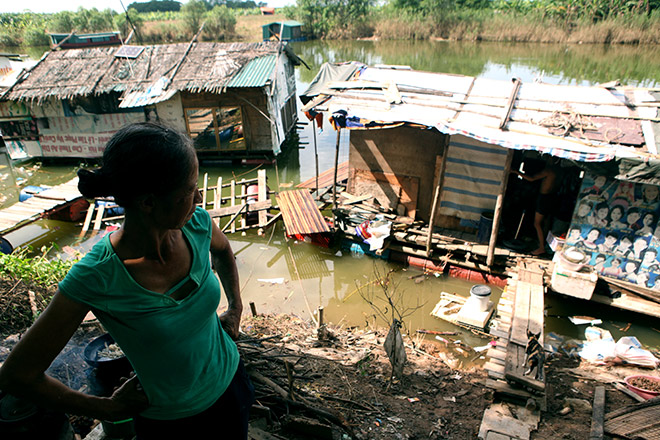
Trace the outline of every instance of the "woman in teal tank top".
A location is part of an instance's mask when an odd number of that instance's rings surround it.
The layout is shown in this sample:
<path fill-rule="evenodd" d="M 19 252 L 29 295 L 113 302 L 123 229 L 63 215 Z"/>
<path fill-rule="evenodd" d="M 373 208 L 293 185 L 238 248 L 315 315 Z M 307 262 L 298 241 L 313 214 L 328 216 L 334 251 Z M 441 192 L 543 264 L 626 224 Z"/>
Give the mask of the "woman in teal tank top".
<path fill-rule="evenodd" d="M 101 168 L 79 171 L 79 190 L 87 198 L 111 196 L 125 209 L 125 221 L 119 230 L 106 236 L 67 274 L 50 304 L 13 350 L 0 370 L 0 389 L 43 406 L 74 414 L 112 421 L 135 417 L 137 439 L 170 439 L 206 437 L 208 432 L 217 432 L 220 438 L 247 439 L 247 424 L 254 393 L 233 340 L 237 338 L 242 310 L 237 267 L 229 242 L 203 209 L 197 206 L 201 201 L 198 186 L 198 162 L 190 138 L 176 131 L 151 122 L 128 125 L 115 133 L 106 146 Z M 93 396 L 70 389 L 44 372 L 68 341 L 90 310 L 119 344 L 136 373 L 110 396 Z M 229 307 L 220 317 L 216 312 L 221 296 L 221 282 Z"/>

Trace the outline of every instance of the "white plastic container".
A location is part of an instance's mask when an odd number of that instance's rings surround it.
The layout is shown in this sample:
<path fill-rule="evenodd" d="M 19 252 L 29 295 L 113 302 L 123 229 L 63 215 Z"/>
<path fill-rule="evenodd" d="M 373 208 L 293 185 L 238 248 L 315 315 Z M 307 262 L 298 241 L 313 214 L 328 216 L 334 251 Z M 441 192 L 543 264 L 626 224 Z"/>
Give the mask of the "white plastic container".
<path fill-rule="evenodd" d="M 472 304 L 475 310 L 479 312 L 485 312 L 488 310 L 488 306 L 491 293 L 491 288 L 487 285 L 482 284 L 478 284 L 471 287 L 470 292 L 470 296 L 469 300 Z"/>

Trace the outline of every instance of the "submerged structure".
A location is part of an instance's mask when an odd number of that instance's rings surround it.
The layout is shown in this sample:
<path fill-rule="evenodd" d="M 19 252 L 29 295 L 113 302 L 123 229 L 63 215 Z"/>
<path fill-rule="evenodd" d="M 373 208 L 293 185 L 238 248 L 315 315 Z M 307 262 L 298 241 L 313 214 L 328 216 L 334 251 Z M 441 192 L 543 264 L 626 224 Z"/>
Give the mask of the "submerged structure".
<path fill-rule="evenodd" d="M 113 133 L 127 123 L 142 121 L 158 121 L 188 133 L 193 140 L 200 158 L 227 158 L 272 157 L 280 152 L 281 146 L 297 120 L 296 112 L 294 67 L 299 59 L 286 44 L 275 42 L 249 43 L 202 43 L 194 41 L 188 43 L 147 46 L 100 47 L 47 52 L 34 66 L 23 71 L 12 85 L 0 94 L 0 129 L 11 150 L 20 150 L 30 157 L 98 158 L 102 155 L 104 145 Z"/>
<path fill-rule="evenodd" d="M 553 220 L 547 244 L 557 250 L 571 248 L 581 255 L 579 267 L 563 268 L 559 277 L 571 286 L 563 292 L 590 299 L 598 278 L 614 283 L 623 289 L 645 293 L 645 298 L 660 302 L 660 186 L 660 145 L 659 91 L 611 84 L 584 87 L 502 81 L 456 75 L 421 72 L 402 66 L 368 66 L 357 63 L 324 66 L 308 91 L 301 96 L 307 116 L 316 120 L 323 114 L 337 130 L 350 132 L 347 192 L 348 201 L 337 196 L 334 210 L 341 228 L 358 242 L 365 238 L 363 231 L 377 217 L 391 220 L 392 231 L 383 248 L 426 259 L 431 267 L 442 268 L 447 261 L 488 273 L 505 273 L 513 258 L 532 250 L 521 237 L 534 234 L 533 220 L 543 202 L 537 203 L 538 182 L 524 182 L 516 173 L 532 176 L 550 166 L 559 180 L 554 193 L 556 202 L 545 216 Z"/>

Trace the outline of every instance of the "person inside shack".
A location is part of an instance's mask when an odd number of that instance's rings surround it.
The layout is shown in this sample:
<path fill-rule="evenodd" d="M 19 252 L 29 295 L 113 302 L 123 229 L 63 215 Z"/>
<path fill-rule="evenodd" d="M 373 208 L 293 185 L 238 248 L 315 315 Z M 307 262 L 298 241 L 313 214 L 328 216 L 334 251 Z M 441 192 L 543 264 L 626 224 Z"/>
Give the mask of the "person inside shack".
<path fill-rule="evenodd" d="M 559 165 L 552 156 L 547 156 L 544 169 L 532 175 L 528 175 L 516 170 L 511 172 L 529 182 L 541 181 L 540 185 L 535 209 L 534 226 L 537 236 L 538 246 L 535 250 L 531 251 L 532 255 L 539 256 L 545 254 L 545 239 L 548 227 L 547 222 L 550 216 L 556 213 L 558 206 L 557 190 L 561 179 L 557 177 L 561 171 Z"/>
<path fill-rule="evenodd" d="M 79 171 L 79 190 L 86 197 L 114 196 L 116 202 L 125 208 L 125 219 L 120 229 L 103 237 L 70 271 L 60 284 L 50 304 L 11 352 L 0 370 L 0 389 L 43 407 L 108 421 L 134 418 L 137 439 L 175 439 L 207 437 L 209 432 L 217 432 L 220 438 L 247 439 L 248 413 L 254 398 L 254 389 L 245 371 L 234 341 L 238 336 L 242 307 L 236 262 L 228 240 L 198 203 L 202 201 L 198 188 L 198 162 L 191 141 L 187 136 L 167 127 L 147 122 L 125 126 L 113 135 L 106 146 L 100 169 Z M 109 396 L 94 396 L 71 389 L 44 372 L 68 341 L 89 311 L 93 312 L 129 359 L 135 373 Z M 221 283 L 229 308 L 219 317 L 216 311 L 221 300 Z"/>

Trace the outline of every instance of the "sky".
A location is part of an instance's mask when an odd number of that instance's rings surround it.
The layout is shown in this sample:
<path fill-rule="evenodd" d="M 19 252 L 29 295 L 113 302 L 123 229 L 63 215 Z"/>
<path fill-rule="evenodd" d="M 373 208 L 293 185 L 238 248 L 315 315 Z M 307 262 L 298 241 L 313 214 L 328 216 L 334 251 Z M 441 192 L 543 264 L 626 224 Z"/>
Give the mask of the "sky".
<path fill-rule="evenodd" d="M 65 10 L 75 11 L 81 6 L 87 9 L 95 8 L 102 10 L 110 8 L 118 12 L 123 12 L 122 3 L 127 6 L 135 0 L 38 0 L 0 0 L 0 12 L 21 12 L 28 10 L 35 12 L 53 13 Z M 295 4 L 295 0 L 260 0 L 265 2 L 272 7 L 281 7 L 290 4 Z M 184 3 L 188 0 L 178 0 Z"/>

